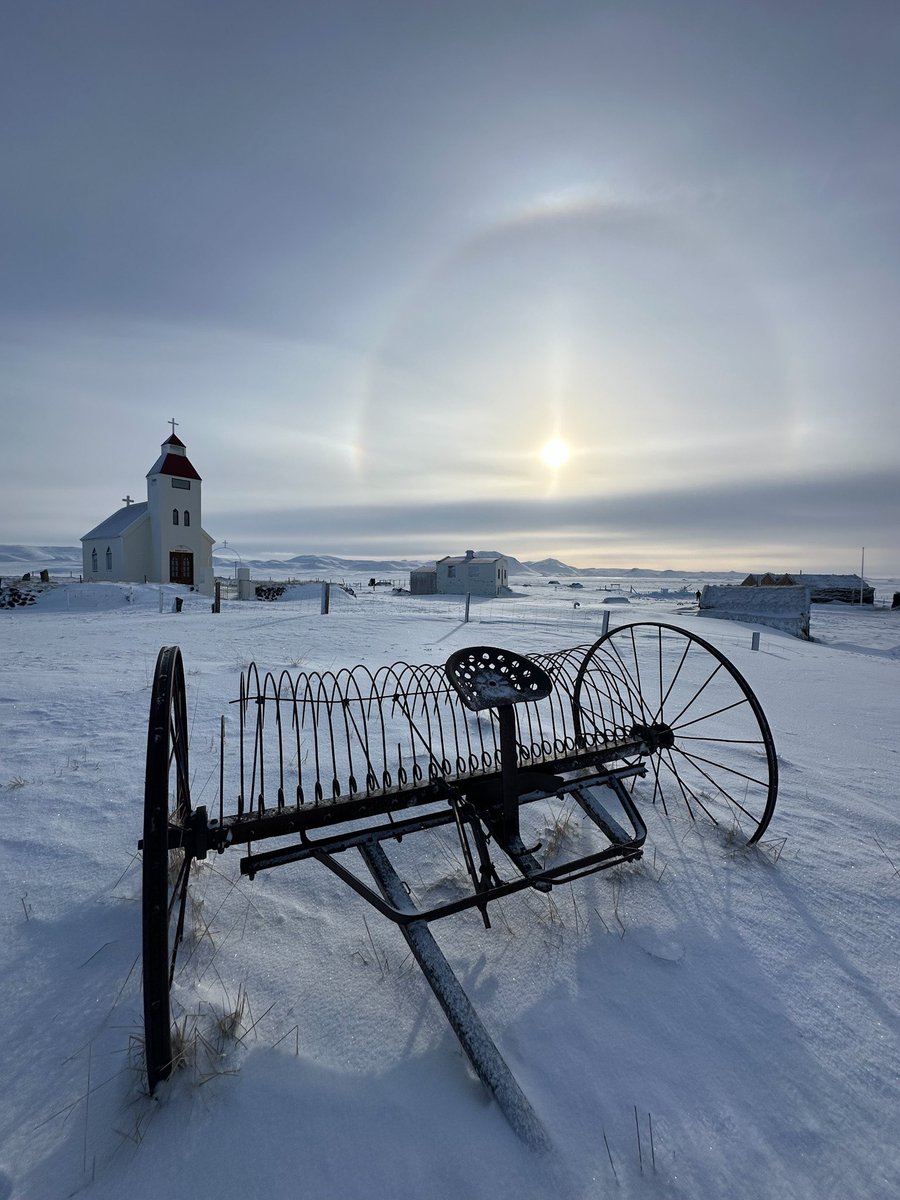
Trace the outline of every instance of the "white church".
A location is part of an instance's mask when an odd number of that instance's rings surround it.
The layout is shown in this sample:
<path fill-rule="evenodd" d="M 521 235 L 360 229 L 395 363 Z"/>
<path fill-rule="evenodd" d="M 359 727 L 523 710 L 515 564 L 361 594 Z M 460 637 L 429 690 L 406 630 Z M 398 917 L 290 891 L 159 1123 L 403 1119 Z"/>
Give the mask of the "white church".
<path fill-rule="evenodd" d="M 188 458 L 185 444 L 174 434 L 174 420 L 172 433 L 161 446 L 160 456 L 147 474 L 147 502 L 137 502 L 126 496 L 125 505 L 82 537 L 83 577 L 87 581 L 174 583 L 189 586 L 203 594 L 212 595 L 214 591 L 212 556 L 213 539 L 201 526 L 201 477 Z"/>

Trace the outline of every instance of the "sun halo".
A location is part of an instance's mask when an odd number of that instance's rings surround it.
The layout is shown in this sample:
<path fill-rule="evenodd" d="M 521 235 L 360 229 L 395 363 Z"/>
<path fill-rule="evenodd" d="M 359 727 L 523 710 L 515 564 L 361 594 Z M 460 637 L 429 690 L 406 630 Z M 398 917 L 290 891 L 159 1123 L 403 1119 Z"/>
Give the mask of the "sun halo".
<path fill-rule="evenodd" d="M 559 437 L 553 437 L 545 443 L 540 452 L 540 459 L 547 468 L 556 469 L 561 467 L 568 461 L 571 452 L 568 443 Z"/>

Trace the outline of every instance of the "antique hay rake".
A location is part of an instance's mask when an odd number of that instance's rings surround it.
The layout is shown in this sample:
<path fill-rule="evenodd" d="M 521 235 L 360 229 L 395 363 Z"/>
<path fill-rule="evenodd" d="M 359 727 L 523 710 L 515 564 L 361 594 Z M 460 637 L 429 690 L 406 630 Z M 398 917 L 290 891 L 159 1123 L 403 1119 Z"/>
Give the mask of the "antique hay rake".
<path fill-rule="evenodd" d="M 466 647 L 442 665 L 395 664 L 372 671 L 360 666 L 335 672 L 261 674 L 253 664 L 242 674 L 237 700 L 238 749 L 227 778 L 222 717 L 218 813 L 191 805 L 184 670 L 178 646 L 163 647 L 158 657 L 149 720 L 143 841 L 143 971 L 146 1063 L 150 1092 L 171 1073 L 173 1062 L 170 993 L 184 932 L 191 862 L 241 846 L 240 873 L 248 875 L 312 858 L 399 927 L 481 1080 L 489 1087 L 515 1130 L 533 1145 L 545 1144 L 543 1129 L 431 934 L 429 923 L 473 907 L 490 928 L 490 903 L 528 887 L 541 890 L 641 857 L 646 831 L 641 806 L 680 807 L 699 825 L 724 825 L 748 843 L 757 842 L 771 819 L 778 789 L 774 742 L 760 704 L 738 670 L 711 643 L 671 625 L 639 622 L 614 629 L 593 644 L 527 657 L 495 647 Z M 441 831 L 456 847 L 468 879 L 465 891 L 422 907 L 394 864 L 402 840 L 407 861 L 424 830 Z M 583 828 L 577 850 L 540 845 L 563 805 L 579 812 Z M 236 797 L 233 811 L 225 809 L 225 792 Z"/>

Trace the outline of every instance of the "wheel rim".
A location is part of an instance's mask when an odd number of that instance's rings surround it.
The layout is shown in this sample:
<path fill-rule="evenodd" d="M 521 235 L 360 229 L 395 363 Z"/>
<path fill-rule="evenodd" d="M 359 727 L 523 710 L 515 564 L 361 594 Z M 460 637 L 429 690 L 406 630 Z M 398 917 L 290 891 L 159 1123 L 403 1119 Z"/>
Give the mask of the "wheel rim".
<path fill-rule="evenodd" d="M 641 738 L 648 750 L 640 758 L 648 770 L 645 779 L 633 781 L 635 797 L 658 805 L 667 813 L 680 804 L 696 822 L 711 821 L 751 845 L 762 836 L 771 818 L 777 794 L 777 759 L 771 732 L 760 704 L 743 676 L 714 646 L 694 634 L 667 624 L 637 623 L 612 630 L 591 647 L 579 671 L 574 691 L 575 719 L 579 732 L 602 732 L 606 740 Z"/>
<path fill-rule="evenodd" d="M 191 860 L 188 837 L 191 817 L 187 715 L 183 665 L 179 647 L 162 647 L 157 661 L 150 706 L 145 783 L 143 858 L 143 970 L 145 1046 L 149 1092 L 171 1073 L 173 1062 L 169 995 L 179 948 L 183 939 Z"/>

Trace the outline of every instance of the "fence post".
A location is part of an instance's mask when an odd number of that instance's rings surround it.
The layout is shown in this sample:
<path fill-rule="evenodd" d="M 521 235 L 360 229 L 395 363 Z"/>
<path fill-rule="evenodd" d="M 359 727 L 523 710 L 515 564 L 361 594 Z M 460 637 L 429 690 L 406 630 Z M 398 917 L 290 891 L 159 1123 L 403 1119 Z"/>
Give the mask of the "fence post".
<path fill-rule="evenodd" d="M 465 600 L 464 623 L 469 623 L 470 615 L 470 604 L 471 594 L 467 592 Z"/>
<path fill-rule="evenodd" d="M 609 630 L 610 613 L 608 609 L 603 614 L 602 626 L 601 631 L 601 636 L 606 636 Z"/>
<path fill-rule="evenodd" d="M 751 649 L 758 652 L 760 643 L 760 632 L 755 630 L 752 634 L 751 643 Z"/>
<path fill-rule="evenodd" d="M 327 581 L 323 581 L 322 588 L 321 606 L 320 611 L 322 615 L 328 614 L 330 609 L 330 583 Z"/>
<path fill-rule="evenodd" d="M 220 613 L 221 609 L 221 582 L 217 579 L 215 583 L 214 600 L 212 608 L 212 612 L 215 614 Z"/>

